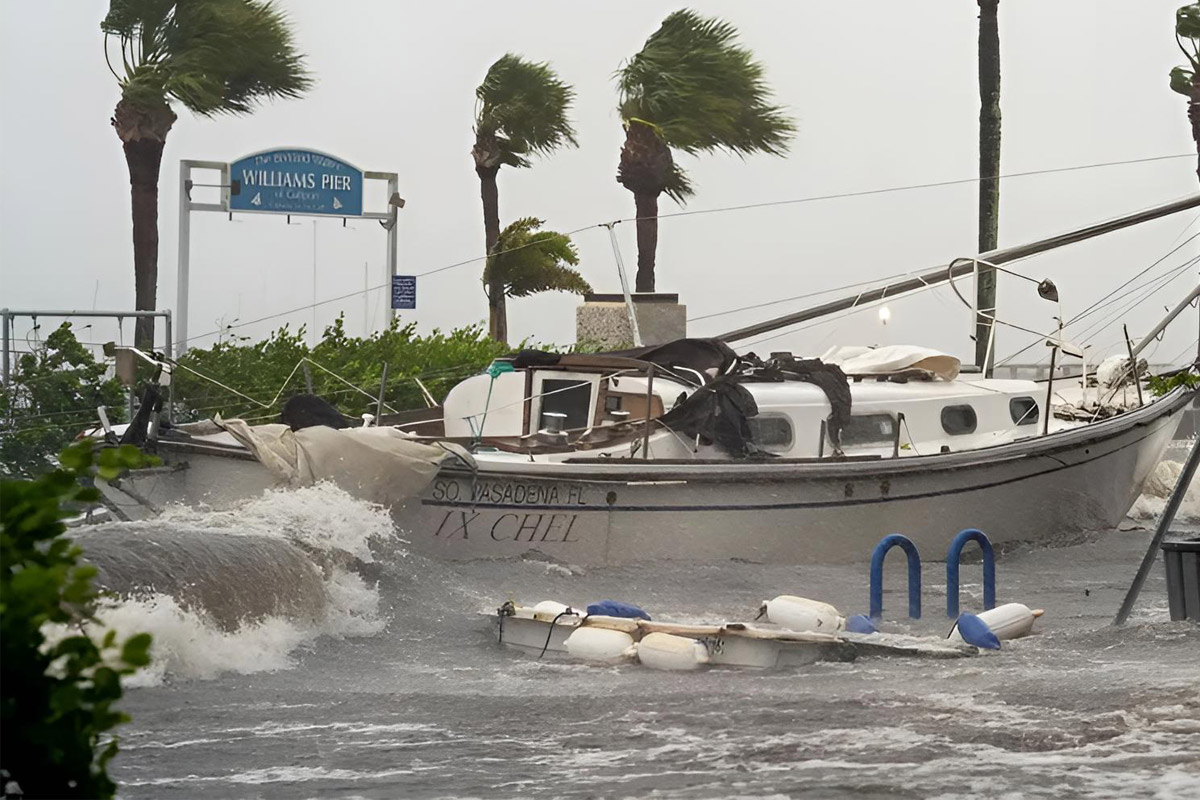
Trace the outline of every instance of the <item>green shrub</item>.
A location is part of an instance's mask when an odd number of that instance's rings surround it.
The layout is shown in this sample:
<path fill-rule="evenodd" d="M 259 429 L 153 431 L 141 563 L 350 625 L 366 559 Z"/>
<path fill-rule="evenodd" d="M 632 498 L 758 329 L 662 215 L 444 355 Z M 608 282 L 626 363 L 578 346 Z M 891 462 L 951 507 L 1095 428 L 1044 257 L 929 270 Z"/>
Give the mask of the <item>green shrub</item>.
<path fill-rule="evenodd" d="M 65 537 L 64 504 L 94 502 L 99 496 L 96 488 L 80 486 L 80 478 L 95 475 L 113 479 L 122 469 L 144 465 L 146 461 L 134 447 L 93 451 L 89 442 L 69 447 L 59 457 L 61 468 L 32 480 L 0 480 L 0 736 L 3 740 L 0 769 L 19 784 L 25 797 L 112 797 L 116 789 L 105 768 L 117 751 L 117 742 L 108 731 L 129 718 L 112 707 L 122 696 L 121 678 L 149 663 L 150 634 L 136 634 L 118 645 L 115 631 L 108 631 L 98 643 L 86 634 L 97 592 L 92 583 L 96 568 L 80 563 L 81 550 Z M 47 624 L 76 627 L 82 632 L 49 642 L 43 629 Z"/>
<path fill-rule="evenodd" d="M 446 333 L 436 330 L 428 335 L 418 335 L 415 323 L 403 325 L 395 318 L 387 329 L 364 338 L 348 336 L 341 317 L 324 330 L 321 341 L 309 349 L 303 327 L 294 332 L 284 327 L 257 344 L 244 339 L 221 343 L 206 349 L 191 349 L 178 360 L 182 368 L 174 370 L 176 416 L 180 419 L 199 419 L 221 414 L 224 418 L 240 417 L 254 421 L 276 421 L 284 402 L 295 394 L 307 391 L 302 359 L 309 358 L 308 373 L 313 393 L 327 399 L 349 417 L 375 411 L 384 362 L 389 366 L 384 402 L 396 411 L 426 407 L 415 377 L 419 377 L 438 401 L 459 381 L 484 369 L 492 360 L 512 350 L 490 338 L 480 326 L 469 326 Z M 248 396 L 251 401 L 190 372 L 188 368 Z"/>
<path fill-rule="evenodd" d="M 1148 381 L 1148 385 L 1152 394 L 1157 397 L 1168 393 L 1180 385 L 1192 390 L 1200 384 L 1200 376 L 1187 370 L 1168 376 L 1151 376 Z"/>
<path fill-rule="evenodd" d="M 124 419 L 125 392 L 118 380 L 105 378 L 107 365 L 94 359 L 89 350 L 76 339 L 69 323 L 65 322 L 52 332 L 35 352 L 23 354 L 16 362 L 8 385 L 0 387 L 0 477 L 15 478 L 33 477 L 54 468 L 56 455 L 97 418 L 96 407 L 105 406 L 113 423 Z"/>

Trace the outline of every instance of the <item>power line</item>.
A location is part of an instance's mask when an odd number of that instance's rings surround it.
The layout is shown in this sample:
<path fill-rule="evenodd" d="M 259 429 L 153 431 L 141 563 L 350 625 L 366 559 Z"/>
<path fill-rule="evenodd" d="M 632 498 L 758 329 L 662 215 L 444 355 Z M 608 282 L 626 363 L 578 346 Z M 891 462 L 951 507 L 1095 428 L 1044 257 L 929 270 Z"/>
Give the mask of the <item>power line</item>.
<path fill-rule="evenodd" d="M 802 204 L 821 201 L 850 198 L 977 183 L 983 180 L 999 180 L 1070 172 L 1125 165 L 1149 163 L 1174 159 L 1194 157 L 1194 153 L 1181 154 L 1106 162 L 1012 173 L 993 177 L 982 178 L 976 177 L 852 192 L 848 192 L 750 204 L 684 211 L 658 215 L 654 218 L 660 220 L 691 216 Z M 193 341 L 218 335 L 236 329 L 301 312 L 387 288 L 389 284 L 383 283 L 325 300 L 319 301 L 198 335 L 188 337 Z M 468 259 L 418 273 L 415 277 L 424 277 L 484 261 L 490 256 L 486 255 Z M 577 228 L 563 235 L 570 236 L 589 230 L 600 228 L 612 223 L 596 223 Z M 535 245 L 535 241 L 524 245 L 494 254 L 499 255 Z M 638 217 L 615 219 L 613 223 L 636 222 Z"/>

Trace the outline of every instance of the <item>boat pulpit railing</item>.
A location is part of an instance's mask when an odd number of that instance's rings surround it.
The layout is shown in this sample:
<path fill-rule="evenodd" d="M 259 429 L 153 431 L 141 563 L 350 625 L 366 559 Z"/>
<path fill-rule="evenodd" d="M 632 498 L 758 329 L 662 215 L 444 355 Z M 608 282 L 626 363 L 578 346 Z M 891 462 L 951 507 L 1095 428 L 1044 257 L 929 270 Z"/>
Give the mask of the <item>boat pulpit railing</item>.
<path fill-rule="evenodd" d="M 870 608 L 869 615 L 872 620 L 881 619 L 883 606 L 882 598 L 883 594 L 882 582 L 884 561 L 887 554 L 893 547 L 899 546 L 904 550 L 907 558 L 908 580 L 909 618 L 919 619 L 921 615 L 921 567 L 919 553 L 915 544 L 908 538 L 900 534 L 890 534 L 882 539 L 872 553 L 870 568 Z"/>
<path fill-rule="evenodd" d="M 960 562 L 962 551 L 968 542 L 975 541 L 979 544 L 983 556 L 982 574 L 984 598 L 984 610 L 990 610 L 996 606 L 995 578 L 995 563 L 993 546 L 987 536 L 979 529 L 965 529 L 955 536 L 948 549 L 946 560 L 947 578 L 946 585 L 947 607 L 947 616 L 953 620 L 959 616 L 960 582 Z"/>

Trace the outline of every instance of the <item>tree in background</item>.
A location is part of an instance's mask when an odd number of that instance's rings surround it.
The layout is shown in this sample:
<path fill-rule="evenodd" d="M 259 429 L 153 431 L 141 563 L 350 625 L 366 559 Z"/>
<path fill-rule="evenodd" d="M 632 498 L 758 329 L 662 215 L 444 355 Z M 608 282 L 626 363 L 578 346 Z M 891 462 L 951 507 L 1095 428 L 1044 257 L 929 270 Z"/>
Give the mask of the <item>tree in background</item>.
<path fill-rule="evenodd" d="M 1192 134 L 1198 151 L 1198 164 L 1197 173 L 1200 177 L 1200 3 L 1193 3 L 1177 9 L 1175 31 L 1177 42 L 1188 61 L 1188 65 L 1175 67 L 1170 73 L 1170 88 L 1188 99 L 1188 116 L 1192 129 Z"/>
<path fill-rule="evenodd" d="M 125 392 L 119 381 L 105 378 L 108 366 L 95 360 L 88 349 L 78 342 L 68 322 L 64 322 L 33 352 L 24 354 L 17 360 L 9 384 L 0 389 L 0 478 L 34 477 L 56 467 L 56 455 L 97 418 L 97 408 L 103 405 L 108 411 L 111 421 L 118 422 L 124 418 Z"/>
<path fill-rule="evenodd" d="M 122 88 L 111 122 L 123 145 L 131 183 L 136 310 L 156 309 L 158 241 L 158 181 L 165 139 L 177 117 L 170 104 L 177 101 L 200 117 L 250 113 L 261 99 L 298 97 L 311 86 L 311 79 L 294 44 L 292 32 L 284 14 L 270 3 L 257 0 L 110 0 L 109 12 L 101 23 L 111 70 Z M 148 350 L 153 347 L 153 318 L 140 318 L 136 324 L 135 346 Z M 113 68 L 109 44 L 113 38 L 118 44 L 121 72 Z"/>
<path fill-rule="evenodd" d="M 978 0 L 979 16 L 977 55 L 980 102 L 979 139 L 978 252 L 983 253 L 996 249 L 998 243 L 999 181 L 1001 146 L 1000 69 L 998 23 L 998 0 Z M 978 309 L 994 316 L 996 303 L 996 275 L 994 269 L 980 264 L 976 289 Z M 991 318 L 978 313 L 976 320 L 975 360 L 977 365 L 990 377 L 992 364 L 986 363 L 993 326 Z M 995 353 L 995 344 L 992 340 L 991 353 Z"/>
<path fill-rule="evenodd" d="M 121 680 L 149 662 L 150 634 L 135 634 L 118 645 L 115 631 L 95 631 L 93 609 L 98 594 L 92 583 L 96 567 L 80 564 L 81 550 L 65 537 L 64 519 L 71 503 L 92 503 L 100 498 L 96 488 L 80 488 L 79 479 L 96 475 L 112 480 L 124 469 L 147 465 L 145 460 L 134 447 L 108 448 L 94 454 L 89 443 L 79 443 L 58 456 L 61 468 L 32 481 L 0 480 L 0 684 L 4 689 L 0 708 L 0 780 L 6 795 L 33 798 L 111 798 L 117 789 L 105 769 L 119 747 L 109 731 L 129 718 L 112 707 L 123 695 Z M 9 780 L 21 788 L 9 795 Z"/>
<path fill-rule="evenodd" d="M 530 167 L 529 157 L 547 155 L 560 147 L 577 145 L 574 130 L 567 117 L 574 95 L 573 89 L 559 79 L 547 63 L 534 63 L 510 53 L 495 62 L 476 91 L 475 143 L 472 149 L 476 172 L 480 180 L 485 232 L 485 250 L 490 261 L 501 236 L 496 176 L 501 166 Z M 488 281 L 486 275 L 498 273 L 485 267 L 485 291 L 489 299 L 489 334 L 501 343 L 508 341 L 504 286 Z"/>
<path fill-rule="evenodd" d="M 796 127 L 780 107 L 769 104 L 771 93 L 761 67 L 748 50 L 737 45 L 737 29 L 722 20 L 704 18 L 687 9 L 670 14 L 637 54 L 618 71 L 619 110 L 626 134 L 616 180 L 634 194 L 638 251 L 637 292 L 655 291 L 655 263 L 658 232 L 658 197 L 664 192 L 681 205 L 695 192 L 686 175 L 673 159 L 672 149 L 691 154 L 721 150 L 742 156 L 758 152 L 783 155 Z"/>
<path fill-rule="evenodd" d="M 546 291 L 564 291 L 582 295 L 592 292 L 591 286 L 573 267 L 579 263 L 578 252 L 568 236 L 555 232 L 538 230 L 544 222 L 535 218 L 522 218 L 507 226 L 501 234 L 489 257 L 484 275 L 490 294 L 498 298 L 502 318 L 505 314 L 505 297 L 522 297 Z"/>

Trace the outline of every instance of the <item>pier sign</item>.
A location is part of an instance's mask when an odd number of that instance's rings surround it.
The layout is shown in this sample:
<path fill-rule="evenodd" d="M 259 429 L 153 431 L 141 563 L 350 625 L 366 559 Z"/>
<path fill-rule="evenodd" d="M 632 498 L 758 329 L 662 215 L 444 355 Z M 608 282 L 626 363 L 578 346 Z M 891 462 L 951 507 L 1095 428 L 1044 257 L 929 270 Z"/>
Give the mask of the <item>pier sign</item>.
<path fill-rule="evenodd" d="M 392 279 L 392 285 L 391 308 L 395 310 L 411 310 L 416 309 L 416 276 L 410 276 L 394 275 Z"/>
<path fill-rule="evenodd" d="M 230 164 L 229 207 L 230 211 L 357 217 L 362 215 L 363 171 L 332 156 L 315 151 L 295 149 L 267 150 L 246 156 Z"/>

